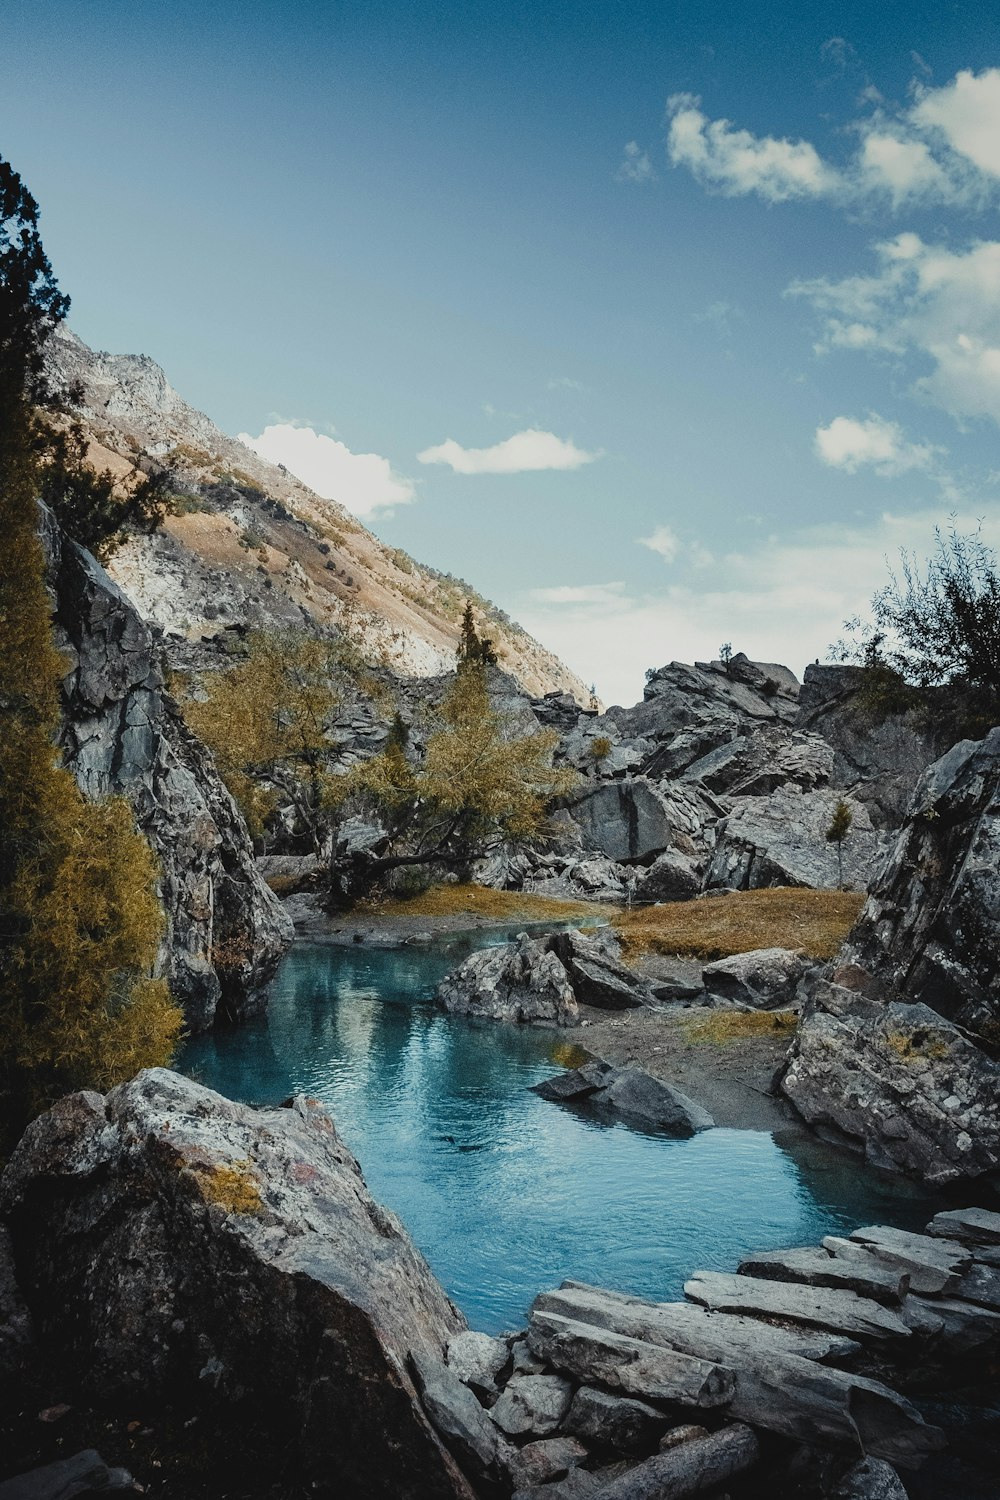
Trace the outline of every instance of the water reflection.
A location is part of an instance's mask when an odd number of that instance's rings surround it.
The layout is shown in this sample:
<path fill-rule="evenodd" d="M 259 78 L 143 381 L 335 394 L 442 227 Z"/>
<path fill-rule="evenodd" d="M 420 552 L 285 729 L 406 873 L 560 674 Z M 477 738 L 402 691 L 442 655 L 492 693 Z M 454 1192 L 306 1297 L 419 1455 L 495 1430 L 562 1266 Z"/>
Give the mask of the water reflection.
<path fill-rule="evenodd" d="M 464 1021 L 439 1014 L 427 1003 L 439 978 L 459 959 L 454 947 L 380 951 L 301 945 L 288 955 L 273 986 L 269 1020 L 250 1028 L 195 1039 L 182 1059 L 186 1070 L 231 1097 L 269 1103 L 303 1090 L 328 1105 L 345 1140 L 357 1154 L 372 1192 L 399 1213 L 445 1286 L 476 1326 L 492 1331 L 519 1325 L 535 1292 L 570 1276 L 660 1298 L 680 1295 L 684 1279 L 697 1268 L 730 1269 L 749 1251 L 818 1242 L 822 1235 L 876 1220 L 918 1228 L 936 1205 L 907 1183 L 872 1172 L 792 1127 L 779 1133 L 714 1129 L 685 1142 L 644 1135 L 546 1103 L 528 1088 L 560 1066 L 577 1064 L 576 1043 L 562 1033 Z"/>

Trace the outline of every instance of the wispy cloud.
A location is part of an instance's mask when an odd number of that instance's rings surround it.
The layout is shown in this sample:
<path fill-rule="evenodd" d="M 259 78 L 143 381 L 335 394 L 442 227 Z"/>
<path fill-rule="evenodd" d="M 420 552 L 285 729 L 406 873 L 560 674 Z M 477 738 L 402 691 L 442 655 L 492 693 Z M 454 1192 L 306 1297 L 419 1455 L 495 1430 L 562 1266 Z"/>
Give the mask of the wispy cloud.
<path fill-rule="evenodd" d="M 417 497 L 413 483 L 393 470 L 388 459 L 373 453 L 353 453 L 347 445 L 308 426 L 288 421 L 267 425 L 258 437 L 241 432 L 238 439 L 265 460 L 282 465 L 322 498 L 337 501 L 359 518 L 412 502 Z"/>
<path fill-rule="evenodd" d="M 466 448 L 451 438 L 438 445 L 425 449 L 416 456 L 422 464 L 447 464 L 454 472 L 466 475 L 483 474 L 508 474 L 546 470 L 573 470 L 592 462 L 602 455 L 599 451 L 591 452 L 578 448 L 572 440 L 564 440 L 549 432 L 532 428 L 523 431 L 487 448 Z"/>
<path fill-rule="evenodd" d="M 651 159 L 646 151 L 642 149 L 636 141 L 630 141 L 624 146 L 623 158 L 615 174 L 618 180 L 637 184 L 641 184 L 654 180 L 656 176 Z"/>
<path fill-rule="evenodd" d="M 621 603 L 625 588 L 623 580 L 601 584 L 583 585 L 562 585 L 537 588 L 531 591 L 530 597 L 539 603 L 555 606 L 581 606 L 594 607 L 615 606 Z"/>
<path fill-rule="evenodd" d="M 1000 424 L 1000 240 L 978 240 L 960 251 L 941 244 L 927 244 L 916 234 L 906 233 L 874 246 L 878 262 L 876 273 L 832 281 L 825 278 L 796 282 L 788 293 L 808 299 L 823 318 L 819 352 L 843 349 L 915 357 L 929 373 L 917 377 L 913 390 L 959 419 L 987 417 Z"/>
<path fill-rule="evenodd" d="M 817 428 L 815 438 L 816 453 L 824 463 L 852 474 L 868 466 L 882 477 L 893 477 L 917 470 L 928 470 L 941 450 L 929 444 L 914 443 L 907 440 L 898 424 L 873 413 L 866 420 L 860 420 L 843 416 L 837 417 L 827 426 Z"/>
<path fill-rule="evenodd" d="M 667 145 L 669 159 L 676 166 L 686 167 L 702 182 L 729 196 L 756 193 L 772 202 L 827 196 L 836 189 L 838 174 L 825 164 L 810 142 L 755 136 L 723 119 L 711 120 L 701 111 L 699 98 L 689 94 L 676 94 L 667 103 L 669 122 Z"/>
<path fill-rule="evenodd" d="M 649 536 L 638 538 L 639 544 L 658 554 L 665 562 L 670 563 L 676 559 L 681 546 L 680 540 L 674 531 L 667 525 L 658 525 Z"/>

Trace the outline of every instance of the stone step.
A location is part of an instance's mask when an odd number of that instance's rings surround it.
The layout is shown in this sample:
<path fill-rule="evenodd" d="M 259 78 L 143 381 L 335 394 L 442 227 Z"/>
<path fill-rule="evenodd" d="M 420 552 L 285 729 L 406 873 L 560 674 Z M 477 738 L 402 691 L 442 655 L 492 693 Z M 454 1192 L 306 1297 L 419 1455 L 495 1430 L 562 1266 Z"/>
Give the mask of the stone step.
<path fill-rule="evenodd" d="M 727 1364 L 743 1350 L 788 1354 L 816 1361 L 846 1359 L 860 1352 L 858 1341 L 822 1330 L 779 1327 L 748 1317 L 712 1311 L 690 1302 L 657 1303 L 567 1280 L 558 1291 L 541 1294 L 533 1306 L 651 1343 L 657 1343 Z"/>
<path fill-rule="evenodd" d="M 887 1244 L 867 1242 L 835 1236 L 825 1236 L 822 1242 L 824 1248 L 838 1260 L 845 1260 L 868 1267 L 875 1265 L 885 1269 L 894 1270 L 909 1277 L 910 1291 L 923 1295 L 947 1295 L 956 1292 L 963 1275 L 971 1264 L 971 1258 L 967 1258 L 956 1270 L 948 1260 L 930 1260 L 924 1252 L 892 1248 Z"/>
<path fill-rule="evenodd" d="M 824 1329 L 870 1342 L 909 1338 L 912 1332 L 898 1314 L 868 1298 L 863 1298 L 852 1292 L 780 1282 L 718 1272 L 699 1272 L 684 1285 L 686 1297 L 714 1310 L 781 1319 Z"/>
<path fill-rule="evenodd" d="M 837 1259 L 820 1246 L 808 1248 L 759 1253 L 743 1261 L 737 1269 L 740 1275 L 849 1291 L 887 1305 L 898 1306 L 910 1286 L 906 1273 L 873 1263 L 869 1265 Z"/>
<path fill-rule="evenodd" d="M 1000 1212 L 980 1208 L 940 1211 L 927 1226 L 927 1235 L 954 1240 L 969 1246 L 1000 1246 Z"/>
<path fill-rule="evenodd" d="M 664 1401 L 686 1407 L 707 1408 L 727 1405 L 732 1396 L 736 1380 L 731 1370 L 715 1362 L 694 1357 L 660 1345 L 651 1344 L 536 1308 L 532 1313 L 528 1333 L 529 1348 L 557 1370 L 587 1384 L 596 1384 L 629 1396 Z"/>

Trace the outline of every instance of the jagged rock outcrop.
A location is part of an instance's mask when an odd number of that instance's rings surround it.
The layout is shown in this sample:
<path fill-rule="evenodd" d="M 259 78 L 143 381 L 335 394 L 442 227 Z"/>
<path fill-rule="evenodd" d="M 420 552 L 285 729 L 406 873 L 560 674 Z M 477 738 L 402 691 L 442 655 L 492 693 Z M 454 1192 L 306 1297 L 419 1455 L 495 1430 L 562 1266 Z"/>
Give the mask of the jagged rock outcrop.
<path fill-rule="evenodd" d="M 915 792 L 906 821 L 845 946 L 841 959 L 867 971 L 880 994 L 926 1004 L 990 1046 L 1000 1048 L 1000 729 L 993 729 L 982 742 L 962 741 L 927 769 Z"/>
<path fill-rule="evenodd" d="M 436 992 L 437 1003 L 448 1012 L 484 1019 L 559 1025 L 577 1025 L 581 1003 L 608 1009 L 636 1008 L 652 998 L 647 984 L 620 961 L 620 948 L 613 932 L 601 930 L 592 934 L 572 930 L 531 938 L 524 932 L 513 942 L 487 948 L 472 955 L 442 979 Z"/>
<path fill-rule="evenodd" d="M 418 1398 L 410 1362 L 442 1362 L 446 1343 L 464 1324 L 396 1218 L 370 1198 L 355 1160 L 316 1101 L 299 1098 L 286 1107 L 259 1111 L 230 1101 L 167 1070 L 149 1070 L 105 1097 L 88 1092 L 66 1097 L 30 1125 L 0 1180 L 0 1209 L 10 1229 L 20 1281 L 50 1356 L 58 1358 L 63 1380 L 100 1399 L 184 1403 L 186 1408 L 235 1410 L 294 1454 L 303 1474 L 353 1500 L 471 1500 L 472 1492 L 434 1430 Z"/>
<path fill-rule="evenodd" d="M 873 1165 L 902 1169 L 936 1184 L 988 1177 L 1000 1170 L 1000 1067 L 955 1026 L 926 1005 L 873 998 L 824 981 L 816 987 L 793 1042 L 781 1090 L 807 1122 L 855 1145 Z"/>
<path fill-rule="evenodd" d="M 94 799 L 117 793 L 127 797 L 160 865 L 162 898 L 168 923 L 162 951 L 162 965 L 191 1030 L 204 1030 L 219 1015 L 239 1020 L 263 1007 L 263 990 L 292 934 L 291 922 L 255 867 L 253 848 L 243 820 L 204 746 L 189 732 L 164 687 L 155 640 L 125 596 L 91 555 L 62 536 L 48 518 L 44 530 L 53 596 L 55 638 L 69 669 L 62 685 L 62 747 L 64 759 L 85 796 Z"/>
<path fill-rule="evenodd" d="M 933 729 L 914 713 L 884 713 L 868 705 L 864 692 L 865 672 L 858 666 L 814 664 L 807 665 L 799 695 L 798 727 L 820 736 L 832 751 L 831 784 L 850 792 L 867 807 L 875 828 L 898 827 L 904 818 L 916 784 L 928 763 L 945 747 L 935 742 Z"/>
<path fill-rule="evenodd" d="M 620 863 L 649 864 L 660 854 L 671 847 L 693 856 L 705 845 L 705 829 L 721 812 L 721 807 L 697 788 L 677 783 L 655 784 L 642 776 L 604 783 L 569 807 L 569 812 L 580 828 L 585 847 Z"/>
<path fill-rule="evenodd" d="M 716 828 L 716 844 L 705 878 L 705 888 L 755 889 L 783 885 L 813 887 L 837 886 L 839 874 L 837 848 L 825 839 L 842 794 L 829 788 L 806 792 L 785 786 L 769 796 L 741 798 Z M 865 889 L 882 848 L 865 807 L 850 797 L 843 798 L 853 814 L 853 824 L 842 846 L 844 886 L 854 889 Z"/>

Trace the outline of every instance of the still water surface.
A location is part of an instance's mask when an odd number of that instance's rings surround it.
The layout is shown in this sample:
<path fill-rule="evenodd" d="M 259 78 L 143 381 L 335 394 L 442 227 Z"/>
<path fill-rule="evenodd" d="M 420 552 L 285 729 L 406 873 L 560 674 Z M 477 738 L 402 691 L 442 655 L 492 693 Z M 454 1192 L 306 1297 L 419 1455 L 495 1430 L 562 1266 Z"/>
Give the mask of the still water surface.
<path fill-rule="evenodd" d="M 532 1297 L 568 1276 L 660 1299 L 681 1296 L 683 1281 L 697 1269 L 732 1270 L 748 1252 L 818 1242 L 822 1235 L 877 1221 L 919 1229 L 938 1205 L 901 1180 L 872 1172 L 793 1127 L 774 1133 L 714 1128 L 683 1142 L 600 1123 L 539 1098 L 528 1087 L 573 1061 L 574 1034 L 447 1017 L 429 1002 L 438 980 L 470 950 L 468 942 L 382 951 L 300 943 L 287 955 L 272 986 L 268 1021 L 193 1039 L 181 1060 L 185 1071 L 231 1098 L 269 1104 L 301 1091 L 316 1096 L 330 1109 L 341 1135 L 358 1157 L 372 1194 L 398 1213 L 441 1281 L 475 1327 L 493 1332 L 522 1325 Z"/>

